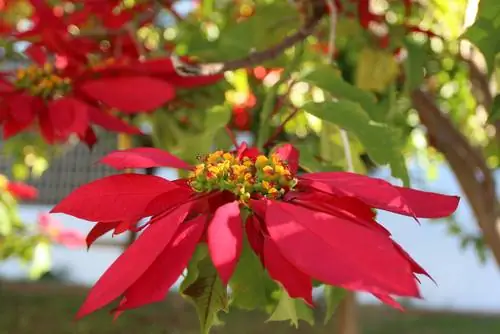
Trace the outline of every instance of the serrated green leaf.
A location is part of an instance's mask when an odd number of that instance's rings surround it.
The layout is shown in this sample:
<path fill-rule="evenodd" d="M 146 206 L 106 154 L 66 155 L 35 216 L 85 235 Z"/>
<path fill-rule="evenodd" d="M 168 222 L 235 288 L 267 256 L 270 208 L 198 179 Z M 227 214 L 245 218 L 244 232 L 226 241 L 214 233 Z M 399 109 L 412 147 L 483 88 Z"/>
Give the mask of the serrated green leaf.
<path fill-rule="evenodd" d="M 194 304 L 197 310 L 200 323 L 201 334 L 208 334 L 213 325 L 221 324 L 217 316 L 220 311 L 228 312 L 228 300 L 227 291 L 219 277 L 209 257 L 206 257 L 198 262 L 198 269 L 199 271 L 196 280 L 184 289 L 183 295 L 189 298 Z"/>
<path fill-rule="evenodd" d="M 187 274 L 181 284 L 179 290 L 181 293 L 188 287 L 195 282 L 199 275 L 199 271 L 198 266 L 200 261 L 207 257 L 208 253 L 208 249 L 206 244 L 199 244 L 196 249 L 188 265 L 187 270 Z"/>
<path fill-rule="evenodd" d="M 230 282 L 231 292 L 231 304 L 239 308 L 250 310 L 264 308 L 270 301 L 270 294 L 277 288 L 277 284 L 268 276 L 259 259 L 251 249 L 247 239 L 245 238 L 243 249 L 237 266 Z"/>
<path fill-rule="evenodd" d="M 303 80 L 312 84 L 313 84 L 331 94 L 336 98 L 340 99 L 342 98 L 358 102 L 362 107 L 368 110 L 374 106 L 377 101 L 375 95 L 369 92 L 363 90 L 347 82 L 341 77 L 340 73 L 331 66 L 325 65 L 320 65 L 313 71 L 304 76 Z"/>
<path fill-rule="evenodd" d="M 299 320 L 305 321 L 311 325 L 314 325 L 314 316 L 312 310 L 307 306 L 306 306 L 302 300 L 298 299 L 291 298 L 285 290 L 281 289 L 278 303 L 274 311 L 271 315 L 266 322 L 275 321 L 290 321 L 290 324 L 297 328 L 298 328 L 299 324 Z"/>
<path fill-rule="evenodd" d="M 335 312 L 338 306 L 343 299 L 346 295 L 346 290 L 342 288 L 326 285 L 324 287 L 324 295 L 326 306 L 326 311 L 325 315 L 324 324 L 327 324 Z"/>
<path fill-rule="evenodd" d="M 367 152 L 374 161 L 379 164 L 390 164 L 393 176 L 402 179 L 405 184 L 409 184 L 409 178 L 402 153 L 402 146 L 397 132 L 384 124 L 372 121 L 362 107 L 357 103 L 345 100 L 340 100 L 335 102 L 313 103 L 309 102 L 303 106 L 304 111 L 308 112 L 321 119 L 335 124 L 355 135 L 363 145 Z"/>

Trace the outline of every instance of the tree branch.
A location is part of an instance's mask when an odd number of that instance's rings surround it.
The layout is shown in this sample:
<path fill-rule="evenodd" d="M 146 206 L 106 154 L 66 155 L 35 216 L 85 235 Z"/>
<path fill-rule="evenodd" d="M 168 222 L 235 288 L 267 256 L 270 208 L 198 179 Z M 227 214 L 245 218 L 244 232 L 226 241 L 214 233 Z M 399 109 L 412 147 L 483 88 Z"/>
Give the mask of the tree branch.
<path fill-rule="evenodd" d="M 280 55 L 289 48 L 303 41 L 314 32 L 324 14 L 325 13 L 319 13 L 308 21 L 297 31 L 293 34 L 285 38 L 279 43 L 267 49 L 260 51 L 251 53 L 243 58 L 222 62 L 199 64 L 188 64 L 180 61 L 174 58 L 175 61 L 174 66 L 178 74 L 182 76 L 188 76 L 211 75 L 248 67 L 252 67 L 273 59 Z"/>
<path fill-rule="evenodd" d="M 429 94 L 421 90 L 415 90 L 411 95 L 412 102 L 419 115 L 421 122 L 427 129 L 431 145 L 441 152 L 448 162 L 470 204 L 486 242 L 491 250 L 498 265 L 500 268 L 500 215 L 496 192 L 494 179 L 491 171 L 487 166 L 484 158 L 478 150 L 472 146 L 463 134 L 456 128 L 452 122 L 438 107 Z"/>

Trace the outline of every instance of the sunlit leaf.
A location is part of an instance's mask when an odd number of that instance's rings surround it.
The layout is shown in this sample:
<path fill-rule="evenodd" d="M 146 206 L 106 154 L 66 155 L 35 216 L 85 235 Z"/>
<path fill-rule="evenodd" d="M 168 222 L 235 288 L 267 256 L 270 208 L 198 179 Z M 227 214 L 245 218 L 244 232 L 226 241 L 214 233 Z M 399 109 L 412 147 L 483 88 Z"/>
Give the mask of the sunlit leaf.
<path fill-rule="evenodd" d="M 326 304 L 326 311 L 325 316 L 324 323 L 327 324 L 335 312 L 338 306 L 345 296 L 347 291 L 339 287 L 324 285 L 324 296 Z"/>

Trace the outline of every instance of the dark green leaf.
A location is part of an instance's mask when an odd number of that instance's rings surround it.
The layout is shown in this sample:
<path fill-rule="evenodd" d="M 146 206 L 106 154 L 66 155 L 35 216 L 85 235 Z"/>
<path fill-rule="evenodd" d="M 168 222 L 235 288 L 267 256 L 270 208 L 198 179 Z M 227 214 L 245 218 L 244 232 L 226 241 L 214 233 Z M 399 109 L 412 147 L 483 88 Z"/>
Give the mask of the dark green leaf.
<path fill-rule="evenodd" d="M 194 304 L 197 310 L 202 334 L 208 334 L 212 326 L 220 324 L 220 321 L 217 316 L 219 311 L 228 311 L 228 300 L 227 291 L 219 277 L 209 257 L 206 257 L 198 262 L 198 274 L 196 280 L 184 289 L 183 295 L 188 297 Z"/>
<path fill-rule="evenodd" d="M 408 40 L 404 43 L 408 53 L 408 57 L 404 63 L 405 75 L 405 89 L 409 92 L 420 87 L 424 79 L 424 67 L 427 60 L 427 56 L 426 49 L 412 41 Z"/>
<path fill-rule="evenodd" d="M 277 284 L 268 276 L 259 259 L 252 250 L 249 245 L 246 239 L 244 245 L 236 270 L 230 282 L 232 292 L 231 297 L 232 297 L 231 304 L 237 307 L 250 310 L 260 308 L 264 308 L 270 301 L 272 291 L 276 290 Z"/>

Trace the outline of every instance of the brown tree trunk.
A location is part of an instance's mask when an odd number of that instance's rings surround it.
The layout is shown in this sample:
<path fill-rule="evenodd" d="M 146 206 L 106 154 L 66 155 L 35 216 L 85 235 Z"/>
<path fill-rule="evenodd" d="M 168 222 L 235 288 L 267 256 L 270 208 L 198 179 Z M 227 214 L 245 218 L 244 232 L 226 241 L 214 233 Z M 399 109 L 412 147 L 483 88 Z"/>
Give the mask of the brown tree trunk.
<path fill-rule="evenodd" d="M 452 122 L 437 106 L 433 98 L 427 93 L 421 90 L 415 90 L 411 95 L 412 102 L 419 115 L 422 124 L 427 128 L 430 144 L 440 152 L 445 157 L 456 177 L 473 211 L 485 241 L 491 250 L 498 265 L 500 268 L 500 214 L 493 175 L 480 151 L 473 147 L 467 139 L 455 126 Z"/>
<path fill-rule="evenodd" d="M 356 296 L 354 292 L 347 292 L 346 296 L 339 306 L 338 310 L 337 310 L 335 315 L 336 333 L 339 334 L 358 334 L 359 330 L 358 328 L 357 313 L 357 305 Z"/>

